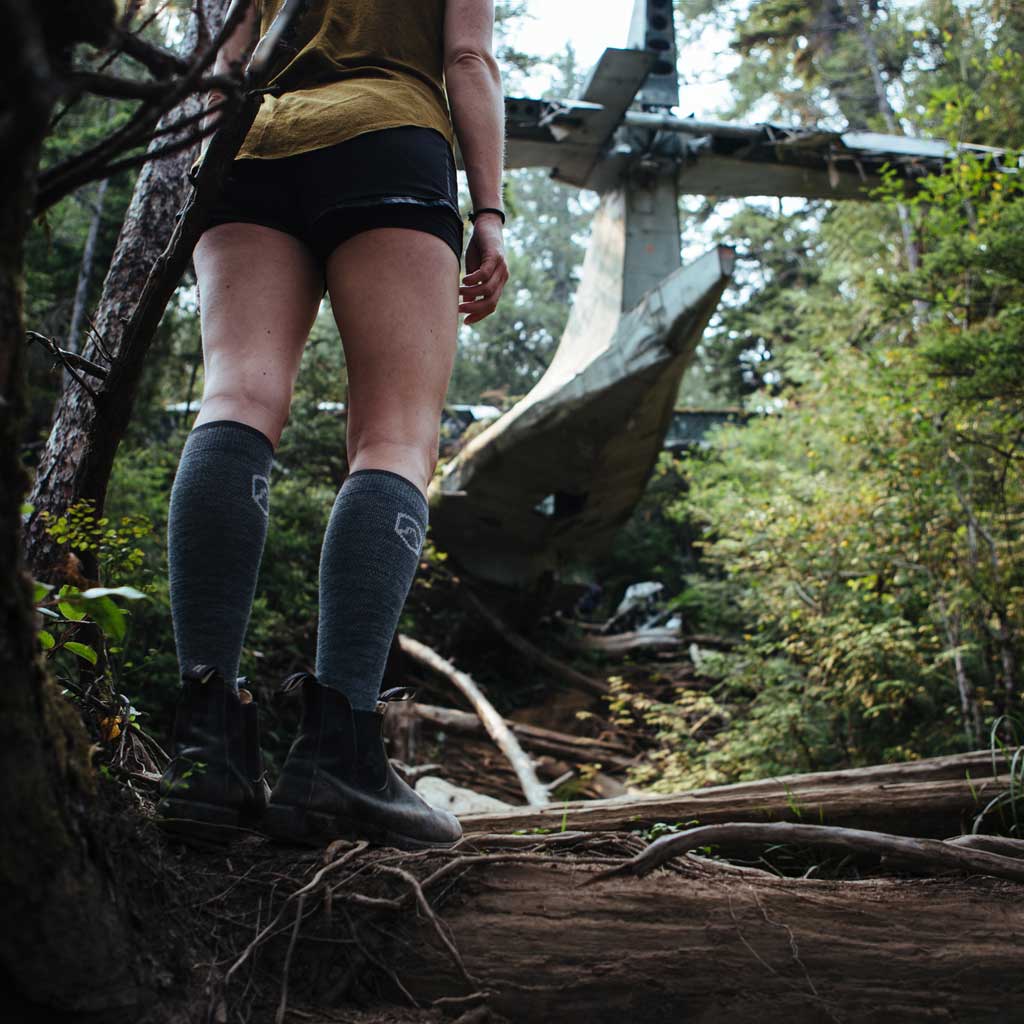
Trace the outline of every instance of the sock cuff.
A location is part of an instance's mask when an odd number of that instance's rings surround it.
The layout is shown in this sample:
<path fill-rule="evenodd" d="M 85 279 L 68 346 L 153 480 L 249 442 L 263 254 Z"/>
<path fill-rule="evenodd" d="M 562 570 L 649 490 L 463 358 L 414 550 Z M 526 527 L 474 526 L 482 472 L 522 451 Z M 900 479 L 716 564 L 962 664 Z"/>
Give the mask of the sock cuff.
<path fill-rule="evenodd" d="M 428 517 L 428 503 L 419 488 L 405 477 L 391 471 L 374 469 L 355 471 L 349 475 L 342 486 L 340 494 L 347 496 L 363 493 L 373 493 L 386 496 L 411 505 L 418 511 L 424 524 Z"/>
<path fill-rule="evenodd" d="M 274 447 L 271 441 L 263 432 L 252 426 L 241 422 L 229 420 L 217 420 L 206 422 L 192 429 L 187 442 L 202 449 L 227 447 L 233 451 L 262 460 L 271 460 L 274 454 Z"/>

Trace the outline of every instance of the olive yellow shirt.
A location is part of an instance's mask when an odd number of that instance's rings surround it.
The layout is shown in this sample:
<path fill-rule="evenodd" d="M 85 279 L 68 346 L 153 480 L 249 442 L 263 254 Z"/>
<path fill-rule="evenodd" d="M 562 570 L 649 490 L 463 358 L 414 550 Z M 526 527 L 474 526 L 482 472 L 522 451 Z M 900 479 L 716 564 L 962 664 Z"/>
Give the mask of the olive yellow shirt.
<path fill-rule="evenodd" d="M 237 158 L 280 158 L 343 142 L 366 132 L 408 125 L 434 128 L 452 144 L 454 136 L 443 75 L 443 28 L 446 0 L 311 0 L 299 27 L 297 54 L 268 84 L 282 88 L 280 96 L 266 95 Z M 265 35 L 284 0 L 254 0 L 260 17 L 260 35 Z"/>

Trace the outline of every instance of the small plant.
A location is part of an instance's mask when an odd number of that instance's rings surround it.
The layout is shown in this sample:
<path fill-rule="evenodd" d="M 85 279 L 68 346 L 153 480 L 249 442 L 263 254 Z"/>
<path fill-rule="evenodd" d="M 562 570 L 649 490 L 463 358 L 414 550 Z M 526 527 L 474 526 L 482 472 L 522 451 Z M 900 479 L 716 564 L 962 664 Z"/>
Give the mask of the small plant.
<path fill-rule="evenodd" d="M 975 819 L 972 828 L 972 833 L 978 833 L 985 817 L 991 813 L 997 812 L 1001 829 L 1011 838 L 1024 838 L 1024 722 L 1011 715 L 1002 715 L 994 721 L 990 730 L 990 748 L 993 777 L 998 775 L 998 754 L 1010 761 L 1009 776 L 1009 787 L 989 801 Z M 968 779 L 972 794 L 977 800 L 976 791 Z M 1002 735 L 1010 736 L 1009 742 L 1003 740 Z"/>
<path fill-rule="evenodd" d="M 167 784 L 167 792 L 176 792 L 189 789 L 191 778 L 195 775 L 200 775 L 204 773 L 207 767 L 205 762 L 196 761 L 191 764 L 189 768 L 184 771 L 179 778 L 174 780 Z"/>
<path fill-rule="evenodd" d="M 121 517 L 117 526 L 111 525 L 109 517 L 96 517 L 94 502 L 90 499 L 82 499 L 67 508 L 62 515 L 56 516 L 45 510 L 39 513 L 46 526 L 46 533 L 58 543 L 65 544 L 77 554 L 94 553 L 101 570 L 102 577 L 106 579 L 124 578 L 134 575 L 141 568 L 145 552 L 137 545 L 139 541 L 153 534 L 153 525 L 147 516 L 139 515 L 126 515 Z"/>
<path fill-rule="evenodd" d="M 653 841 L 663 836 L 676 834 L 700 825 L 699 819 L 692 819 L 689 821 L 672 823 L 656 822 L 647 829 L 634 833 L 646 841 Z"/>
<path fill-rule="evenodd" d="M 47 621 L 47 628 L 40 628 L 38 635 L 42 649 L 51 660 L 63 649 L 96 667 L 105 645 L 108 652 L 118 652 L 127 630 L 125 611 L 112 599 L 141 600 L 147 596 L 133 587 L 95 587 L 84 590 L 65 584 L 58 590 L 49 584 L 34 581 L 34 598 L 37 612 Z M 75 638 L 83 634 L 86 626 L 92 626 L 90 633 L 99 638 L 100 651 L 95 644 L 84 643 Z"/>

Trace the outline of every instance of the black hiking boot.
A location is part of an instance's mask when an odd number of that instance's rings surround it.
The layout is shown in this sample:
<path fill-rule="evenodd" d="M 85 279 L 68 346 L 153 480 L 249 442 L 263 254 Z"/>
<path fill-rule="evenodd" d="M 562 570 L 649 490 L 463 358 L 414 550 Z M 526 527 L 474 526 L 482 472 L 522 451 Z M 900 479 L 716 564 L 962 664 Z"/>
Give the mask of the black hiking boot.
<path fill-rule="evenodd" d="M 183 687 L 175 720 L 173 756 L 159 783 L 158 823 L 167 830 L 204 842 L 225 843 L 239 837 L 242 831 L 254 829 L 267 805 L 270 790 L 263 773 L 258 730 L 258 708 L 249 690 L 228 686 L 217 669 L 200 664 L 182 674 Z"/>
<path fill-rule="evenodd" d="M 412 696 L 404 687 L 394 688 L 381 695 L 374 711 L 353 710 L 345 694 L 322 685 L 310 673 L 296 673 L 288 678 L 281 689 L 291 692 L 301 687 L 303 711 L 301 724 L 261 822 L 263 831 L 275 839 L 317 845 L 339 838 L 362 839 L 407 850 L 452 846 L 463 834 L 457 819 L 447 811 L 431 808 L 395 771 L 387 757 L 381 733 L 384 714 L 390 701 Z"/>

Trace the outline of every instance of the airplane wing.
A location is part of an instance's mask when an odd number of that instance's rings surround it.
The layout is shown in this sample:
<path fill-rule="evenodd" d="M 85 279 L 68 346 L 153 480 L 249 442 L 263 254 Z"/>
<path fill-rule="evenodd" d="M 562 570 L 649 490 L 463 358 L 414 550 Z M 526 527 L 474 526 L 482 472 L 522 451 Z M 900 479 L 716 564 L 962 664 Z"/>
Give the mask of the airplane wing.
<path fill-rule="evenodd" d="M 675 163 L 681 193 L 721 196 L 799 196 L 807 198 L 864 198 L 881 183 L 881 168 L 889 165 L 910 189 L 918 177 L 936 171 L 956 153 L 946 142 L 869 132 L 840 132 L 794 126 L 732 124 L 636 110 L 636 99 L 657 57 L 649 50 L 608 48 L 594 67 L 578 98 L 545 100 L 521 97 L 506 98 L 507 167 L 550 167 L 556 180 L 601 192 L 615 185 L 632 161 L 641 159 Z M 958 149 L 999 158 L 999 150 L 977 146 L 962 146 Z"/>

